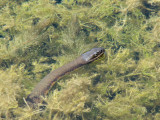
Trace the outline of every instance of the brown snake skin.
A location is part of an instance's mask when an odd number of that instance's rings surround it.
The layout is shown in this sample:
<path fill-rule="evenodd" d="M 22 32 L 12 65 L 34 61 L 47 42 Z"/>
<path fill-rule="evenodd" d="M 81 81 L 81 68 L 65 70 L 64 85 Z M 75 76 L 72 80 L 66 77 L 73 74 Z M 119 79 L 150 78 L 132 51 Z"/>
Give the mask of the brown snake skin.
<path fill-rule="evenodd" d="M 75 70 L 75 69 L 92 62 L 97 59 L 101 57 L 105 53 L 105 49 L 103 48 L 94 48 L 89 51 L 81 55 L 76 59 L 64 65 L 53 71 L 52 71 L 41 80 L 35 87 L 31 93 L 27 96 L 26 100 L 29 106 L 33 107 L 39 103 L 43 102 L 42 101 L 41 96 L 46 96 L 46 95 L 56 82 L 58 79 L 67 73 L 72 71 Z"/>

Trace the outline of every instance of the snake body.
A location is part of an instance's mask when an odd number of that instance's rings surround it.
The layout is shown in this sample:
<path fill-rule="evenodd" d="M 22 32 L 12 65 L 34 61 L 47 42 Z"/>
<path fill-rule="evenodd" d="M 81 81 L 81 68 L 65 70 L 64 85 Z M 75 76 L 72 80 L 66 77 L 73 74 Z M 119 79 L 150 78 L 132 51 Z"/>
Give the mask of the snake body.
<path fill-rule="evenodd" d="M 81 55 L 76 59 L 64 65 L 53 71 L 52 71 L 41 80 L 35 87 L 31 93 L 27 96 L 26 100 L 29 105 L 33 106 L 33 104 L 37 104 L 41 102 L 42 102 L 41 97 L 41 96 L 45 96 L 53 86 L 59 78 L 66 74 L 67 73 L 72 71 L 75 70 L 75 69 L 92 62 L 101 57 L 105 52 L 104 48 L 94 48 L 89 51 L 85 53 L 84 53 Z"/>

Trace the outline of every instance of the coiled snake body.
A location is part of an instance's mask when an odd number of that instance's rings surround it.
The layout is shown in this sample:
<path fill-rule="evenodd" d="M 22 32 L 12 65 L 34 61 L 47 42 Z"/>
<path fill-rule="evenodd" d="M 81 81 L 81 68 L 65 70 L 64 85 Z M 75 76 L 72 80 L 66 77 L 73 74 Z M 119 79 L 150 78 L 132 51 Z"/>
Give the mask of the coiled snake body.
<path fill-rule="evenodd" d="M 31 106 L 34 106 L 34 104 L 38 104 L 38 103 L 42 102 L 41 97 L 41 96 L 45 96 L 49 91 L 55 83 L 59 78 L 67 73 L 72 71 L 75 70 L 75 69 L 92 62 L 104 55 L 105 51 L 104 48 L 94 48 L 89 51 L 81 55 L 76 59 L 70 62 L 55 70 L 50 72 L 47 76 L 46 76 L 37 84 L 32 92 L 28 95 L 26 99 L 27 103 Z"/>

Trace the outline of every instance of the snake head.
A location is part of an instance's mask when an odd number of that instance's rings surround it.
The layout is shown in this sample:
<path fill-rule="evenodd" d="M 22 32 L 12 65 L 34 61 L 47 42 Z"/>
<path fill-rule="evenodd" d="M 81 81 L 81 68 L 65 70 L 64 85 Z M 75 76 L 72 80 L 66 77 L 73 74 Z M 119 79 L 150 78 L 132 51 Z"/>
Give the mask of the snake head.
<path fill-rule="evenodd" d="M 105 54 L 105 49 L 101 47 L 99 48 L 94 48 L 87 52 L 82 54 L 82 56 L 81 54 L 83 61 L 84 59 L 86 63 L 89 63 L 94 61 L 98 59 Z"/>

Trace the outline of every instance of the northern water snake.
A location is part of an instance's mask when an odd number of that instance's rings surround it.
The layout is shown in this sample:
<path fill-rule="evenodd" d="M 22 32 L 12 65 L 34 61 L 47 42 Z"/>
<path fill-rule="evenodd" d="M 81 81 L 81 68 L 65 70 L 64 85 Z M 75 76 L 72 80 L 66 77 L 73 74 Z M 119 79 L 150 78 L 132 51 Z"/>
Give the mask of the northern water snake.
<path fill-rule="evenodd" d="M 41 102 L 42 102 L 41 96 L 45 96 L 55 83 L 59 78 L 67 73 L 72 71 L 75 70 L 75 69 L 92 62 L 95 61 L 95 60 L 100 58 L 105 53 L 105 49 L 100 47 L 101 48 L 94 48 L 89 51 L 84 53 L 81 55 L 76 59 L 64 65 L 53 71 L 52 71 L 47 75 L 37 84 L 32 92 L 27 96 L 26 100 L 29 105 L 34 106 L 32 105 L 37 104 Z"/>

